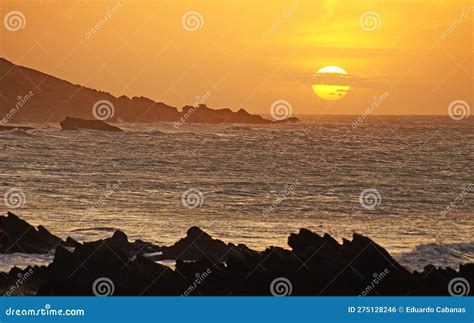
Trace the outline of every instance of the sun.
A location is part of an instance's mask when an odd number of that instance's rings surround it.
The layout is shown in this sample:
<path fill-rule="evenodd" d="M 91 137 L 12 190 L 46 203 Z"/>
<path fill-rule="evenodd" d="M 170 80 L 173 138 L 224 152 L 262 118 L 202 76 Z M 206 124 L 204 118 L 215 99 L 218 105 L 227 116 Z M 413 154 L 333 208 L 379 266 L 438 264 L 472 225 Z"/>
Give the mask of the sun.
<path fill-rule="evenodd" d="M 328 101 L 335 101 L 340 99 L 344 97 L 352 87 L 348 85 L 337 85 L 338 77 L 344 76 L 349 74 L 345 70 L 337 66 L 327 66 L 318 70 L 315 75 L 317 79 L 319 76 L 322 80 L 321 83 L 316 84 L 312 85 L 313 91 L 321 98 Z"/>

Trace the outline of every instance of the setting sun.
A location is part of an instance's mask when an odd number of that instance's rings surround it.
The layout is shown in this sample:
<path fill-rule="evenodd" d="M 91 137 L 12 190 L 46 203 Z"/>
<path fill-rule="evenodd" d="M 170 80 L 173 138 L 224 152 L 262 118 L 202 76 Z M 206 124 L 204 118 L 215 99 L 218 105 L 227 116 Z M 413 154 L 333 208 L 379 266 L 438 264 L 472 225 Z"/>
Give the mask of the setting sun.
<path fill-rule="evenodd" d="M 327 66 L 318 70 L 315 77 L 319 78 L 321 76 L 334 76 L 331 78 L 325 78 L 325 80 L 320 83 L 312 85 L 313 91 L 321 98 L 328 101 L 335 101 L 340 99 L 347 94 L 351 87 L 347 85 L 342 85 L 338 83 L 338 79 L 343 79 L 348 73 L 343 69 L 339 67 L 335 66 Z M 335 81 L 331 81 L 332 78 Z M 335 84 L 331 83 L 334 82 Z"/>

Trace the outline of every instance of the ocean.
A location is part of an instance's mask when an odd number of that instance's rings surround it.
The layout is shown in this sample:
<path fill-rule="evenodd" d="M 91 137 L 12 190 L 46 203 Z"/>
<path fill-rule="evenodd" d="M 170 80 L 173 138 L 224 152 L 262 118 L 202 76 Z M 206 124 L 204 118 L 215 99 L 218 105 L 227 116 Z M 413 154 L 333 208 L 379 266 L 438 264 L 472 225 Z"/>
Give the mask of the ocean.
<path fill-rule="evenodd" d="M 288 235 L 304 227 L 320 234 L 328 233 L 338 240 L 351 239 L 354 232 L 366 235 L 385 248 L 402 264 L 415 271 L 430 263 L 458 268 L 459 263 L 474 262 L 474 118 L 454 122 L 449 117 L 373 116 L 360 121 L 357 116 L 300 116 L 304 123 L 273 126 L 184 124 L 177 126 L 171 123 L 149 124 L 116 124 L 127 132 L 113 133 L 93 131 L 61 131 L 57 124 L 32 125 L 40 129 L 0 132 L 0 191 L 4 198 L 1 209 L 3 215 L 8 209 L 34 225 L 43 225 L 55 235 L 86 241 L 108 237 L 117 229 L 123 230 L 131 240 L 140 239 L 160 245 L 170 245 L 185 235 L 189 227 L 198 226 L 216 238 L 262 250 L 271 245 L 286 247 Z M 45 264 L 51 261 L 53 255 L 15 255 L 0 255 L 1 270 L 5 271 L 14 265 L 24 266 L 31 263 Z"/>

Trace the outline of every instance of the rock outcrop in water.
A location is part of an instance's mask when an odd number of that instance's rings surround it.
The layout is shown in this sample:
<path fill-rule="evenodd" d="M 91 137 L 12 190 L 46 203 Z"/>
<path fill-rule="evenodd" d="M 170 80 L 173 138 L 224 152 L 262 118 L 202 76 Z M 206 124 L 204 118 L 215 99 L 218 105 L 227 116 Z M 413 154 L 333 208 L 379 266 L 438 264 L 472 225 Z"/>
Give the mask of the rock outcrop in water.
<path fill-rule="evenodd" d="M 247 124 L 276 124 L 295 123 L 300 121 L 296 118 L 292 118 L 276 121 L 265 119 L 258 115 L 249 114 L 246 110 L 242 109 L 235 112 L 227 108 L 223 109 L 211 109 L 204 104 L 201 104 L 197 106 L 187 106 L 183 107 L 182 118 L 184 118 L 185 122 L 194 123 L 220 124 L 224 123 Z"/>
<path fill-rule="evenodd" d="M 23 126 L 6 126 L 0 125 L 0 131 L 9 131 L 17 129 L 26 131 L 34 129 L 35 128 Z"/>
<path fill-rule="evenodd" d="M 123 130 L 119 128 L 106 123 L 106 122 L 99 120 L 87 120 L 76 118 L 67 117 L 62 121 L 61 120 L 60 125 L 63 130 L 74 130 L 87 129 L 103 131 L 116 132 L 123 132 Z"/>
<path fill-rule="evenodd" d="M 297 122 L 297 118 L 291 118 L 275 122 L 249 113 L 242 109 L 237 112 L 233 112 L 229 109 L 211 109 L 204 105 L 186 106 L 180 111 L 175 107 L 143 97 L 135 97 L 129 98 L 125 96 L 115 97 L 109 93 L 78 85 L 26 67 L 16 65 L 4 58 L 0 58 L 0 87 L 2 91 L 2 100 L 0 100 L 0 118 L 8 115 L 11 122 L 29 122 L 34 123 L 59 122 L 68 116 L 83 119 L 93 119 L 93 107 L 99 102 L 104 102 L 111 116 L 110 121 L 115 122 L 119 120 L 126 122 L 135 123 L 172 122 L 178 123 L 207 123 L 211 124 L 222 123 L 267 124 Z M 19 94 L 23 95 L 19 101 Z"/>
<path fill-rule="evenodd" d="M 110 238 L 93 242 L 77 243 L 73 252 L 58 244 L 53 262 L 47 267 L 34 267 L 35 275 L 29 283 L 28 293 L 40 295 L 92 295 L 96 294 L 119 295 L 374 295 L 448 295 L 448 284 L 454 279 L 463 279 L 472 286 L 474 282 L 474 264 L 462 265 L 458 271 L 448 268 L 444 269 L 427 266 L 423 272 L 409 272 L 395 261 L 386 250 L 367 237 L 355 233 L 351 241 L 345 239 L 341 244 L 328 235 L 321 236 L 302 228 L 299 233 L 291 234 L 288 240 L 289 249 L 271 247 L 262 252 L 252 250 L 243 245 L 228 244 L 213 238 L 196 226 L 188 230 L 186 237 L 169 247 L 162 247 L 141 241 L 129 242 L 125 233 L 118 231 Z M 0 290 L 8 290 L 8 284 L 12 284 L 18 269 L 13 269 L 0 283 Z M 153 261 L 149 254 L 158 254 L 160 259 L 176 259 L 175 269 Z M 22 222 L 23 228 L 28 229 L 28 225 Z"/>

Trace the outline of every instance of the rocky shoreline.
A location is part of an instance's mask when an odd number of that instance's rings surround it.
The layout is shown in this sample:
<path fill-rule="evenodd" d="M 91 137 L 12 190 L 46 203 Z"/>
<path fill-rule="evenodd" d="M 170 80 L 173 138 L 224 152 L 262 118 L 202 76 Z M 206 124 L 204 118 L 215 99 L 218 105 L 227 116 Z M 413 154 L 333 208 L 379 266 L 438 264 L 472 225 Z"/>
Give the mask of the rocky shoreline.
<path fill-rule="evenodd" d="M 172 122 L 176 128 L 185 123 L 218 124 L 247 124 L 264 125 L 294 123 L 300 122 L 297 118 L 291 116 L 291 107 L 286 102 L 273 108 L 282 109 L 283 115 L 276 113 L 274 120 L 266 119 L 256 114 L 251 114 L 241 107 L 237 112 L 227 108 L 210 109 L 206 104 L 210 95 L 210 91 L 202 95 L 196 97 L 196 101 L 191 105 L 185 105 L 180 109 L 142 96 L 130 98 L 124 95 L 117 97 L 109 93 L 72 83 L 24 66 L 20 66 L 0 57 L 0 86 L 3 90 L 0 102 L 0 123 L 35 123 L 60 122 L 68 117 L 90 120 L 106 120 L 112 123 L 122 122 L 143 123 Z"/>
<path fill-rule="evenodd" d="M 261 253 L 240 244 L 236 245 L 215 239 L 197 227 L 191 227 L 184 237 L 171 246 L 159 246 L 140 240 L 130 242 L 124 232 L 117 231 L 109 238 L 91 242 L 79 242 L 69 238 L 65 240 L 55 236 L 42 226 L 35 228 L 11 212 L 6 216 L 0 216 L 0 253 L 47 253 L 55 250 L 54 260 L 49 266 L 30 266 L 24 269 L 12 268 L 9 273 L 0 273 L 0 294 L 7 295 L 181 295 L 187 296 L 214 295 L 273 295 L 277 296 L 298 295 L 359 295 L 363 296 L 392 295 L 456 295 L 453 281 L 467 283 L 466 287 L 474 285 L 474 264 L 461 265 L 458 270 L 426 266 L 422 272 L 410 272 L 396 262 L 386 250 L 367 237 L 354 233 L 352 240 L 343 240 L 342 244 L 328 235 L 320 236 L 306 229 L 290 235 L 288 239 L 289 249 L 270 247 Z M 166 260 L 176 261 L 173 268 L 163 264 Z M 473 295 L 468 287 L 466 294 Z"/>

